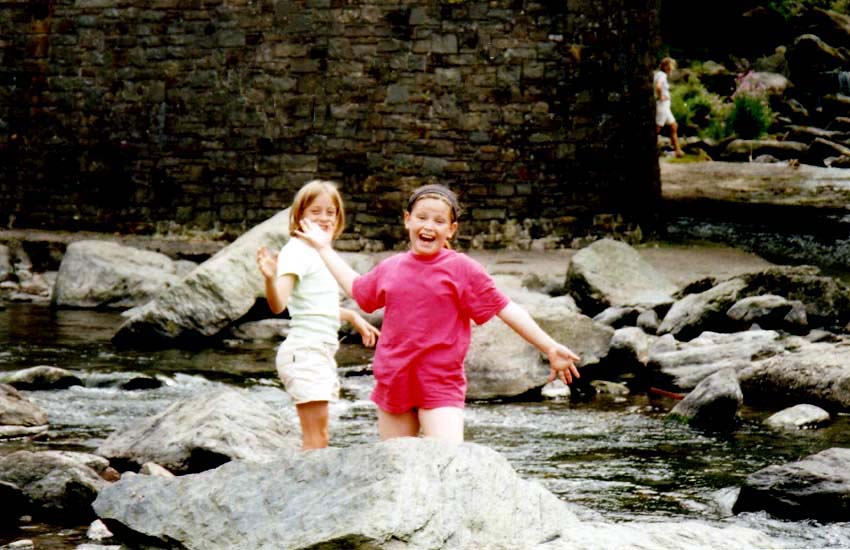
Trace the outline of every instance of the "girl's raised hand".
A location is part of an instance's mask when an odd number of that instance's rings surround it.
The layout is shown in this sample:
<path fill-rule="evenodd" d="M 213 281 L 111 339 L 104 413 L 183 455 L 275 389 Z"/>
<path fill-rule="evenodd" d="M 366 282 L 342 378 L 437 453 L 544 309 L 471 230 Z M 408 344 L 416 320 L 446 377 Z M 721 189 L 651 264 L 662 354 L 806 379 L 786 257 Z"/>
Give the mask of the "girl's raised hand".
<path fill-rule="evenodd" d="M 274 253 L 267 247 L 263 246 L 257 250 L 257 254 L 256 255 L 258 267 L 263 276 L 268 279 L 274 279 L 276 276 L 278 253 Z"/>
<path fill-rule="evenodd" d="M 556 377 L 566 384 L 572 383 L 573 379 L 581 377 L 576 365 L 580 360 L 580 357 L 565 346 L 561 344 L 557 344 L 549 350 L 547 354 L 550 365 L 550 375 L 548 381 L 553 381 Z"/>
<path fill-rule="evenodd" d="M 295 234 L 316 249 L 319 250 L 326 247 L 329 247 L 332 241 L 332 234 L 324 231 L 316 224 L 308 219 L 304 218 L 300 222 L 300 229 L 296 230 Z"/>

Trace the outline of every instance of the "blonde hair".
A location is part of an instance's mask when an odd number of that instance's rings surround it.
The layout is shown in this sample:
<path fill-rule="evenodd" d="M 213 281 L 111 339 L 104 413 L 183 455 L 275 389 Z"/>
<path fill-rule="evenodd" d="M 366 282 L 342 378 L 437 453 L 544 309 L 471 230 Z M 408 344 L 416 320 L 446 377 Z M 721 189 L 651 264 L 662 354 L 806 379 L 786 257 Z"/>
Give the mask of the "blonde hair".
<path fill-rule="evenodd" d="M 667 70 L 668 66 L 671 71 L 677 69 L 677 63 L 673 58 L 669 57 L 664 57 L 660 62 L 659 67 L 662 71 Z"/>
<path fill-rule="evenodd" d="M 326 194 L 330 197 L 336 208 L 335 225 L 333 237 L 335 239 L 341 235 L 344 229 L 345 215 L 343 201 L 335 183 L 330 181 L 320 180 L 311 180 L 301 187 L 294 197 L 289 216 L 289 232 L 290 236 L 295 236 L 295 231 L 300 229 L 299 223 L 309 205 L 321 194 Z"/>

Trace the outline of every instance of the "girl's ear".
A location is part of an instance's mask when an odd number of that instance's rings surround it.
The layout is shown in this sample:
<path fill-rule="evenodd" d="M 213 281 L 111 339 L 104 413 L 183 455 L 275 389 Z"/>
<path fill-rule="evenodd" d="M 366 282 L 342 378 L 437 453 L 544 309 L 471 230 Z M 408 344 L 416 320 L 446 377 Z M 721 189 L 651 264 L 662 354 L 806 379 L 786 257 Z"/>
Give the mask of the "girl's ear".
<path fill-rule="evenodd" d="M 403 213 L 403 217 L 404 223 L 405 228 L 407 229 L 408 222 L 410 218 L 410 212 L 409 212 L 405 210 Z"/>
<path fill-rule="evenodd" d="M 450 231 L 448 237 L 450 239 L 453 237 L 458 227 L 458 223 L 456 222 L 452 222 L 450 226 Z"/>

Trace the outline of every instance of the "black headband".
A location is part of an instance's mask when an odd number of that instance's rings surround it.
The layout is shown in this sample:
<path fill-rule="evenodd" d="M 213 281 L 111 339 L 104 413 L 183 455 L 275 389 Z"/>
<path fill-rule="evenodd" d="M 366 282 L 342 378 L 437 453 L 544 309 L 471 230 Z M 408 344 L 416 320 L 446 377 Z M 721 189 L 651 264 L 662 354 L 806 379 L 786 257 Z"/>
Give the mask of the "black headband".
<path fill-rule="evenodd" d="M 429 184 L 416 189 L 410 197 L 408 201 L 407 211 L 411 211 L 414 204 L 424 195 L 437 195 L 445 199 L 449 204 L 452 210 L 452 214 L 455 220 L 457 219 L 459 212 L 459 205 L 455 194 L 450 190 L 442 185 L 434 184 Z"/>

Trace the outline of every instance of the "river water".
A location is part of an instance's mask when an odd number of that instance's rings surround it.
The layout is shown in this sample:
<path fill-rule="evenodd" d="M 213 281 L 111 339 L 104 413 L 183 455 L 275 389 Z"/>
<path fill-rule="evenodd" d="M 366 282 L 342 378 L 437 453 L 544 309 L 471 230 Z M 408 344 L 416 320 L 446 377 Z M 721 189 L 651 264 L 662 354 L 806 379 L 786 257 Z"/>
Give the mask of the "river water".
<path fill-rule="evenodd" d="M 732 516 L 733 490 L 747 474 L 770 464 L 784 463 L 833 446 L 850 446 L 850 417 L 840 414 L 828 428 L 789 434 L 770 433 L 760 422 L 773 411 L 744 409 L 742 426 L 732 434 L 711 434 L 663 420 L 673 403 L 663 398 L 634 395 L 624 398 L 600 398 L 580 404 L 564 400 L 522 403 L 470 403 L 467 410 L 467 439 L 491 447 L 504 454 L 523 477 L 537 480 L 569 504 L 581 518 L 608 521 L 662 521 L 695 520 L 718 526 L 735 525 L 755 528 L 777 539 L 787 548 L 850 548 L 850 523 L 820 524 L 810 521 L 782 521 L 759 512 Z M 38 450 L 56 449 L 94 451 L 113 430 L 160 411 L 174 401 L 225 386 L 240 386 L 295 419 L 294 408 L 272 372 L 275 343 L 227 343 L 203 350 L 126 351 L 114 348 L 109 339 L 122 318 L 116 313 L 62 310 L 27 304 L 11 304 L 0 312 L 0 372 L 49 364 L 77 372 L 86 385 L 58 391 L 30 391 L 23 394 L 47 411 L 52 425 L 46 438 L 0 442 L 0 455 L 19 449 Z M 372 377 L 357 374 L 370 358 L 370 352 L 358 346 L 344 344 L 338 357 L 343 374 L 343 400 L 332 405 L 332 445 L 345 446 L 376 441 L 375 411 L 369 399 Z M 26 538 L 34 540 L 37 549 L 72 549 L 85 542 L 85 527 L 63 528 L 35 523 L 11 532 L 0 532 L 0 544 Z M 130 391 L 119 389 L 120 383 L 140 374 L 155 375 L 167 383 L 158 389 Z"/>

